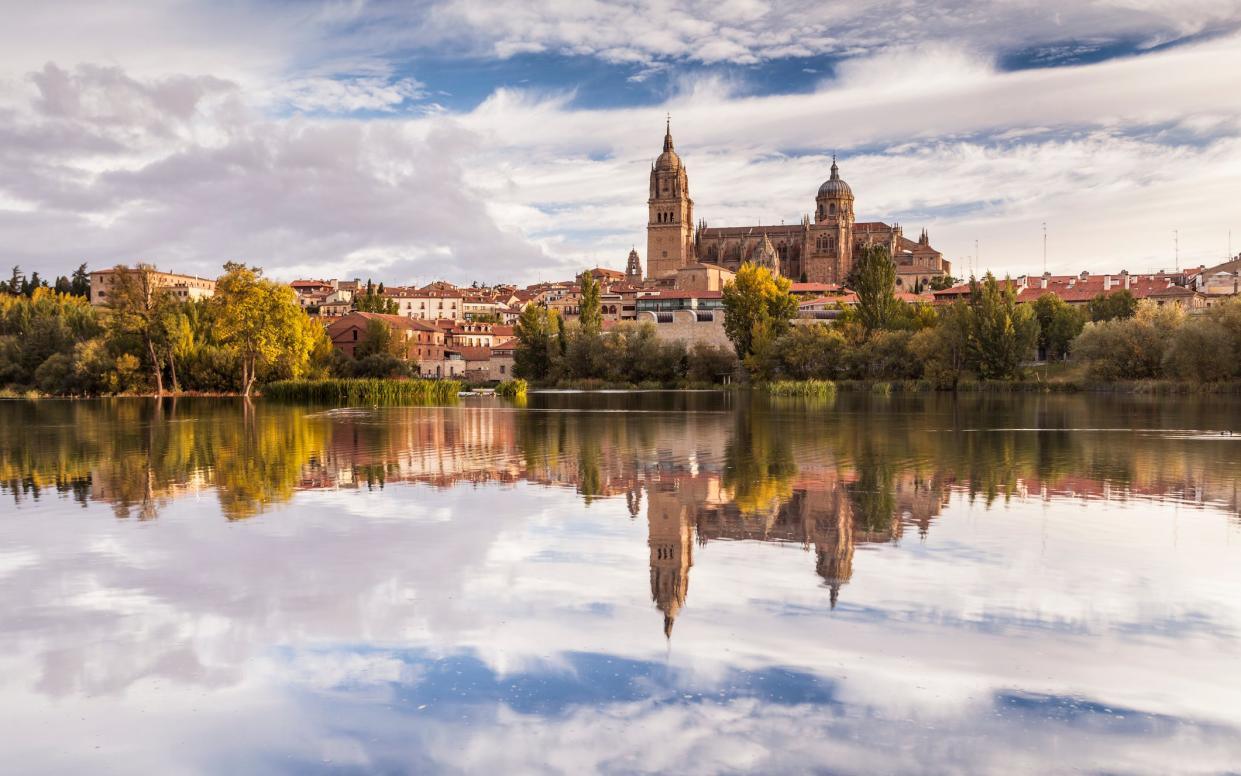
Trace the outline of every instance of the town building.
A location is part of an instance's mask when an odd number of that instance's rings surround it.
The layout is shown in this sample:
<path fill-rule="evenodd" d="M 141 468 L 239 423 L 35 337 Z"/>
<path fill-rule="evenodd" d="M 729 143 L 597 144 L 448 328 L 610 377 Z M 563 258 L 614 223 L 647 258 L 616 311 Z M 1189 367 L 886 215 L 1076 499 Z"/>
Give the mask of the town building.
<path fill-rule="evenodd" d="M 444 332 L 434 324 L 404 316 L 354 311 L 331 323 L 325 328 L 334 347 L 351 358 L 356 358 L 358 346 L 366 339 L 368 326 L 374 321 L 378 321 L 391 329 L 399 342 L 403 343 L 403 358 L 418 362 L 420 374 L 425 377 L 444 377 L 448 367 Z"/>
<path fill-rule="evenodd" d="M 409 318 L 432 321 L 440 319 L 450 319 L 455 320 L 464 318 L 465 308 L 465 292 L 448 284 L 440 282 L 420 288 L 396 287 L 384 288 L 383 295 L 397 304 L 397 314 Z"/>
<path fill-rule="evenodd" d="M 210 298 L 215 294 L 216 280 L 162 271 L 153 268 L 147 271 L 152 287 L 169 291 L 182 301 Z M 120 273 L 135 275 L 145 270 L 139 267 L 131 268 L 117 267 L 91 272 L 89 276 L 89 296 L 92 304 L 102 306 L 110 303 L 109 295 L 120 280 Z"/>
<path fill-rule="evenodd" d="M 1024 275 L 999 281 L 1007 284 L 1017 292 L 1017 302 L 1032 302 L 1045 295 L 1053 294 L 1072 306 L 1084 306 L 1098 296 L 1125 290 L 1139 300 L 1149 300 L 1158 305 L 1174 304 L 1185 308 L 1187 312 L 1197 312 L 1209 306 L 1207 296 L 1194 288 L 1190 276 L 1183 272 L 1136 274 L 1123 270 L 1115 274 L 1092 274 L 1086 271 L 1076 275 Z M 943 304 L 970 298 L 971 283 L 962 284 L 930 293 L 936 303 Z"/>

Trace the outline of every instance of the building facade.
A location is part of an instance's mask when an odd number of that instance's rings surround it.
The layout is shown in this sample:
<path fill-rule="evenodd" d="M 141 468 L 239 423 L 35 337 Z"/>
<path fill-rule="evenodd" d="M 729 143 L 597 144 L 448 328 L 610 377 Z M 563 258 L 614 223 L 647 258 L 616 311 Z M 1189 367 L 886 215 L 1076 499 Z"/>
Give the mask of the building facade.
<path fill-rule="evenodd" d="M 112 268 L 91 272 L 89 278 L 89 292 L 91 304 L 100 306 L 109 304 L 111 291 L 119 281 L 120 273 L 134 275 L 143 271 L 147 271 L 152 289 L 166 289 L 182 301 L 214 297 L 216 286 L 216 280 L 160 271 L 153 268 L 145 270 L 140 267 L 135 268 Z"/>

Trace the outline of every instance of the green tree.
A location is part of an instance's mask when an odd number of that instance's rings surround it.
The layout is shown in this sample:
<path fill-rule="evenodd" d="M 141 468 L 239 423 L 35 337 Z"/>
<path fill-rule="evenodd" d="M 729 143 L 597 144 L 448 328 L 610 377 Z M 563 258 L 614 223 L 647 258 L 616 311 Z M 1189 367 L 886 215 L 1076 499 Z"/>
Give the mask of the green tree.
<path fill-rule="evenodd" d="M 910 342 L 910 349 L 923 366 L 923 376 L 940 388 L 955 388 L 968 364 L 969 356 L 969 337 L 972 314 L 970 307 L 964 302 L 957 301 L 939 311 L 937 325 L 917 332 Z"/>
<path fill-rule="evenodd" d="M 115 342 L 128 340 L 137 343 L 148 368 L 157 397 L 164 395 L 163 369 L 170 344 L 169 321 L 179 303 L 169 288 L 160 283 L 155 267 L 140 263 L 134 270 L 118 264 L 113 275 L 113 283 L 108 290 L 108 328 Z"/>
<path fill-rule="evenodd" d="M 362 359 L 372 355 L 385 355 L 403 359 L 407 352 L 407 344 L 395 333 L 393 328 L 381 320 L 371 319 L 367 321 L 366 329 L 361 340 L 355 349 L 355 358 Z"/>
<path fill-rule="evenodd" d="M 986 379 L 1008 379 L 1016 376 L 1019 366 L 1035 346 L 1038 336 L 1038 323 L 1030 306 L 1017 304 L 1015 286 L 1006 279 L 1002 285 L 989 272 L 981 282 L 973 281 L 969 306 L 968 353 L 970 364 L 979 377 Z"/>
<path fill-rule="evenodd" d="M 726 284 L 723 293 L 723 304 L 725 312 L 724 329 L 742 362 L 755 352 L 756 347 L 767 348 L 788 330 L 797 312 L 797 300 L 790 292 L 791 281 L 783 277 L 773 277 L 767 269 L 746 261 L 739 269 L 735 278 Z"/>
<path fill-rule="evenodd" d="M 856 258 L 850 275 L 849 286 L 858 296 L 857 310 L 858 319 L 867 335 L 878 330 L 894 328 L 903 317 L 903 303 L 895 297 L 896 268 L 887 247 L 883 245 L 867 245 Z"/>
<path fill-rule="evenodd" d="M 261 277 L 261 270 L 236 263 L 227 263 L 224 275 L 218 281 L 213 304 L 219 342 L 236 356 L 241 368 L 240 383 L 244 395 L 248 397 L 257 381 L 266 374 L 299 379 L 313 369 L 315 356 L 323 352 L 322 343 L 327 337 L 322 327 L 310 319 L 297 303 L 292 289 Z"/>
<path fill-rule="evenodd" d="M 82 263 L 73 273 L 70 280 L 70 286 L 69 293 L 75 296 L 89 297 L 89 276 L 86 263 Z"/>
<path fill-rule="evenodd" d="M 399 308 L 397 301 L 384 295 L 381 284 L 377 292 L 368 281 L 367 292 L 355 298 L 354 308 L 360 312 L 368 312 L 386 314 L 398 314 Z"/>
<path fill-rule="evenodd" d="M 1086 316 L 1081 309 L 1070 305 L 1054 293 L 1048 293 L 1038 298 L 1033 304 L 1034 313 L 1039 326 L 1038 346 L 1048 360 L 1062 360 L 1068 356 L 1070 343 L 1081 333 L 1086 321 Z"/>
<path fill-rule="evenodd" d="M 1138 302 L 1130 291 L 1123 289 L 1109 293 L 1100 293 L 1087 303 L 1087 311 L 1091 321 L 1095 322 L 1127 319 L 1133 317 L 1137 310 Z"/>
<path fill-rule="evenodd" d="M 598 335 L 602 331 L 601 296 L 601 287 L 590 272 L 583 272 L 579 279 L 580 286 L 579 323 L 582 333 L 589 337 Z"/>
<path fill-rule="evenodd" d="M 522 311 L 514 328 L 514 334 L 519 343 L 514 354 L 514 374 L 518 377 L 531 380 L 541 380 L 546 378 L 551 370 L 556 336 L 558 316 L 553 311 L 539 305 L 529 304 Z"/>
<path fill-rule="evenodd" d="M 1074 358 L 1084 361 L 1091 377 L 1106 380 L 1159 378 L 1162 374 L 1168 349 L 1174 344 L 1174 336 L 1184 322 L 1185 314 L 1179 306 L 1171 305 L 1160 307 L 1147 300 L 1139 304 L 1134 317 L 1089 323 L 1073 342 L 1071 348 Z M 1182 344 L 1190 345 L 1196 338 Z"/>

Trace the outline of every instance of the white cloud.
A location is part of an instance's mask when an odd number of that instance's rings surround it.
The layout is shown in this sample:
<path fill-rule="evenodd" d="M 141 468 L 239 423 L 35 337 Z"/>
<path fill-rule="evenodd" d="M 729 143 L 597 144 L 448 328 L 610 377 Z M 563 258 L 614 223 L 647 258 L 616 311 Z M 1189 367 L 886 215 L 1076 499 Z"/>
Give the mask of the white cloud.
<path fill-rule="evenodd" d="M 930 225 L 936 244 L 960 264 L 980 239 L 984 265 L 1005 272 L 1041 268 L 1040 221 L 1051 223 L 1053 269 L 1138 269 L 1160 264 L 1171 228 L 1180 228 L 1183 262 L 1214 261 L 1225 252 L 1228 227 L 1241 231 L 1228 201 L 1238 175 L 1241 108 L 1221 97 L 1241 89 L 1241 37 L 1229 37 L 1087 66 L 1002 73 L 996 66 L 996 36 L 1038 37 L 1040 26 L 1013 25 L 1031 8 L 959 2 L 926 15 L 923 31 L 958 22 L 964 31 L 934 44 L 876 47 L 850 36 L 852 57 L 812 93 L 756 96 L 733 77 L 710 71 L 694 77 L 669 68 L 668 60 L 693 58 L 707 41 L 731 48 L 741 60 L 795 47 L 808 53 L 836 45 L 810 28 L 780 32 L 796 5 L 674 5 L 648 35 L 624 36 L 655 13 L 645 5 L 575 4 L 555 23 L 541 4 L 510 9 L 453 2 L 427 10 L 419 35 L 433 39 L 451 19 L 462 36 L 491 35 L 495 44 L 650 62 L 642 73 L 670 71 L 665 105 L 620 109 L 577 109 L 574 94 L 501 89 L 465 114 L 430 105 L 411 115 L 408 103 L 425 98 L 428 88 L 381 57 L 406 33 L 407 11 L 384 3 L 328 3 L 293 17 L 287 7 L 236 6 L 215 15 L 161 4 L 90 11 L 100 39 L 86 42 L 69 33 L 49 38 L 42 57 L 25 38 L 51 23 L 42 7 L 19 14 L 0 60 L 0 229 L 9 260 L 45 274 L 63 273 L 84 259 L 94 266 L 141 259 L 206 274 L 232 258 L 256 262 L 280 278 L 298 274 L 373 274 L 394 282 L 432 278 L 526 281 L 563 275 L 588 264 L 622 265 L 630 246 L 644 244 L 647 163 L 658 152 L 664 112 L 670 110 L 700 216 L 715 224 L 794 220 L 806 211 L 832 151 L 838 151 L 865 218 L 900 218 L 910 230 Z M 1201 2 L 1187 6 L 1150 2 L 1061 6 L 1058 24 L 1081 32 L 1167 29 L 1183 35 L 1228 21 L 1237 3 Z M 834 35 L 869 18 L 875 35 L 905 17 L 886 5 L 864 4 L 815 10 Z M 223 42 L 215 55 L 196 48 L 209 32 Z M 965 47 L 951 42 L 982 28 L 992 31 Z M 132 28 L 145 30 L 151 49 L 138 45 Z M 259 31 L 282 30 L 259 43 Z"/>

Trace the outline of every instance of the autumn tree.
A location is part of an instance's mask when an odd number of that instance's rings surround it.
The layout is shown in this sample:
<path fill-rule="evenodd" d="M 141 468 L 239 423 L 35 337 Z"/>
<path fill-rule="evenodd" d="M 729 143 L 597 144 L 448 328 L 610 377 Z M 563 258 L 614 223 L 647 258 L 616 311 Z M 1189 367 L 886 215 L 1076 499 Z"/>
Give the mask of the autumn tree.
<path fill-rule="evenodd" d="M 313 356 L 322 350 L 321 345 L 326 336 L 321 326 L 310 319 L 297 303 L 292 288 L 261 277 L 261 270 L 237 263 L 227 263 L 225 273 L 218 281 L 213 303 L 219 341 L 236 356 L 241 366 L 240 384 L 244 395 L 248 397 L 261 374 L 278 371 L 284 377 L 299 378 L 311 370 Z"/>
<path fill-rule="evenodd" d="M 742 362 L 756 352 L 756 348 L 767 348 L 788 330 L 797 312 L 797 302 L 790 292 L 790 281 L 783 277 L 773 277 L 768 269 L 746 261 L 739 269 L 735 278 L 726 284 L 723 293 L 723 304 L 725 312 L 724 330 Z"/>

